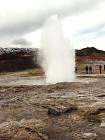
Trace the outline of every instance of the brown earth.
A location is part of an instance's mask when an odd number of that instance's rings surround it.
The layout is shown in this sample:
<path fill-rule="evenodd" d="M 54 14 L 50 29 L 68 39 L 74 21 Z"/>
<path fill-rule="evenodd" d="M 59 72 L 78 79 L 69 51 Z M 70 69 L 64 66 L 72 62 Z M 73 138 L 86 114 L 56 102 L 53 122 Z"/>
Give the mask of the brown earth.
<path fill-rule="evenodd" d="M 0 140 L 104 140 L 105 136 L 105 82 L 104 75 L 100 77 L 96 75 L 92 77 L 78 77 L 79 81 L 72 83 L 60 83 L 52 85 L 17 85 L 13 85 L 15 86 L 9 85 L 4 85 L 0 86 Z M 14 76 L 18 81 L 19 73 L 17 77 L 16 74 Z M 4 77 L 4 81 L 6 80 Z M 6 76 L 9 77 L 9 75 Z"/>
<path fill-rule="evenodd" d="M 99 50 L 94 47 L 86 47 L 88 48 L 79 49 L 81 50 L 76 50 L 76 60 L 78 63 L 83 62 L 96 61 L 105 61 L 105 51 Z"/>

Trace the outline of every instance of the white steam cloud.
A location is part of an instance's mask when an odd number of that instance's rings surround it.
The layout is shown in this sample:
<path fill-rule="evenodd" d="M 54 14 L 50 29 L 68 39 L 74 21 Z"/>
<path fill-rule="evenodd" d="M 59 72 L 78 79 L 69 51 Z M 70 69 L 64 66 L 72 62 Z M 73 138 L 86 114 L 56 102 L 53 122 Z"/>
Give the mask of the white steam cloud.
<path fill-rule="evenodd" d="M 61 29 L 61 25 L 59 19 L 58 20 L 57 16 L 51 16 L 46 22 L 44 26 L 41 41 L 41 54 L 40 54 L 42 57 L 42 66 L 44 69 L 47 83 L 52 83 L 65 82 L 69 82 L 73 81 L 75 76 L 74 72 L 75 64 L 75 54 L 74 50 L 70 44 L 66 41 L 64 37 L 63 32 Z"/>

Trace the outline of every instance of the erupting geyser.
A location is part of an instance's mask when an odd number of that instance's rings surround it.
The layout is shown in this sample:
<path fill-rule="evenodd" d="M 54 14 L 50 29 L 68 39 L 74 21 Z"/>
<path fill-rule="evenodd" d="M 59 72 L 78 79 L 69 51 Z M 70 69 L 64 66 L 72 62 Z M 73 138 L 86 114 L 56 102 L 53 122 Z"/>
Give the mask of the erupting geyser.
<path fill-rule="evenodd" d="M 41 63 L 43 68 L 45 72 L 46 80 L 46 82 L 51 84 L 61 82 L 71 82 L 74 80 L 75 76 L 75 52 L 72 46 L 65 40 L 61 26 L 60 20 L 59 20 L 57 16 L 51 16 L 46 22 L 44 25 L 42 34 L 41 43 L 41 52 L 40 54 L 42 59 Z"/>

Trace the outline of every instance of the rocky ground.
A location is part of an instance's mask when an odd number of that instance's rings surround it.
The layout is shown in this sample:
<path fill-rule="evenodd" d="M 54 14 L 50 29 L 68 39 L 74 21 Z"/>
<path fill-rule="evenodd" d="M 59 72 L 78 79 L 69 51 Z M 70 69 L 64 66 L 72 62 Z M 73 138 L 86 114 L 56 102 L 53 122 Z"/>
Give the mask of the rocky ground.
<path fill-rule="evenodd" d="M 1 86 L 0 87 L 0 140 L 105 140 L 105 81 L 104 76 L 100 78 L 96 76 L 88 77 L 82 76 L 84 77 L 79 77 L 79 81 L 72 83 L 60 83 L 53 85 L 15 85 L 2 84 L 3 80 L 3 75 L 0 82 Z M 4 80 L 5 82 L 5 77 Z"/>

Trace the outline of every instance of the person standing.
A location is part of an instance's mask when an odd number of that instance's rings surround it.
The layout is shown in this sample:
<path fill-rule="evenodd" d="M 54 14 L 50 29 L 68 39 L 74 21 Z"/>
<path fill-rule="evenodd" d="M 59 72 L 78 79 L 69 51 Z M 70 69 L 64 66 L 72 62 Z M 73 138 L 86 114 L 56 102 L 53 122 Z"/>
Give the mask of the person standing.
<path fill-rule="evenodd" d="M 86 66 L 85 69 L 85 73 L 88 74 L 88 66 Z"/>
<path fill-rule="evenodd" d="M 92 74 L 92 67 L 90 65 L 89 70 L 89 74 Z"/>
<path fill-rule="evenodd" d="M 102 66 L 100 64 L 99 69 L 100 75 L 102 72 Z"/>
<path fill-rule="evenodd" d="M 77 73 L 77 69 L 78 70 L 76 66 L 75 68 L 75 72 Z"/>
<path fill-rule="evenodd" d="M 104 66 L 104 72 L 105 70 L 105 64 Z"/>

